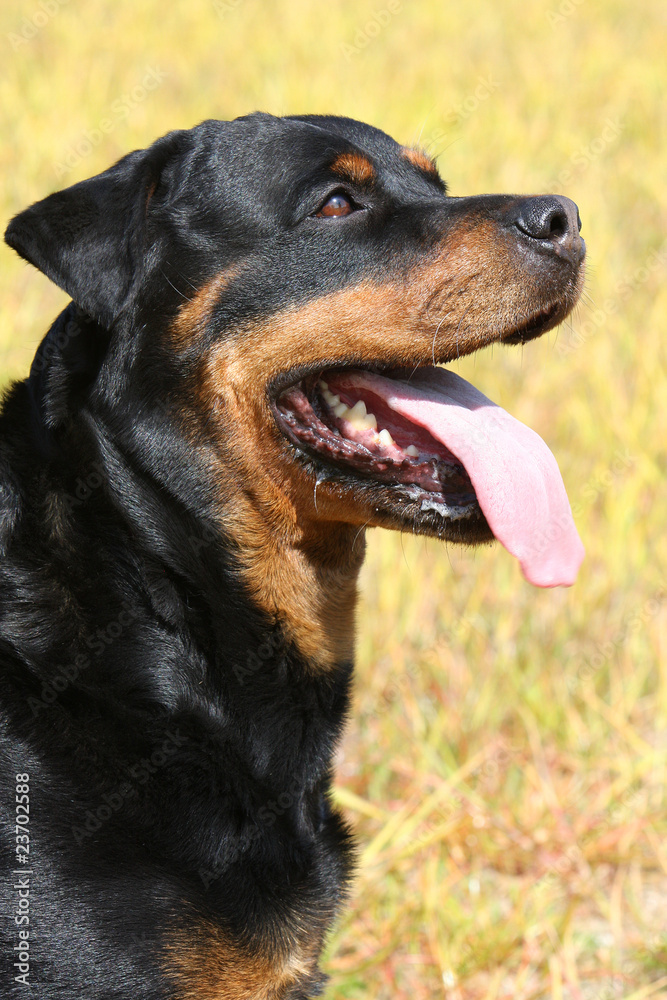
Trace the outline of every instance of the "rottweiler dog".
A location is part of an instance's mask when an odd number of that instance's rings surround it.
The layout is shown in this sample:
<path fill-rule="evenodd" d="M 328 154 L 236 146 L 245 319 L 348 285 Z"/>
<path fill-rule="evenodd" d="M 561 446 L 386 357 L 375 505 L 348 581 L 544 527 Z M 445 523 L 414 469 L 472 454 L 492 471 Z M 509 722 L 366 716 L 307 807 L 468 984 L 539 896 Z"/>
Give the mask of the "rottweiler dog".
<path fill-rule="evenodd" d="M 443 365 L 492 343 L 522 344 L 560 323 L 576 302 L 582 287 L 585 250 L 576 205 L 561 196 L 450 197 L 432 159 L 365 124 L 339 117 L 254 115 L 173 132 L 94 177 L 37 202 L 10 221 L 5 241 L 72 297 L 38 348 L 29 377 L 6 391 L 0 424 L 0 662 L 2 805 L 3 996 L 65 1000 L 302 1000 L 322 993 L 324 978 L 317 965 L 324 939 L 346 896 L 354 855 L 351 834 L 330 800 L 332 758 L 346 717 L 353 665 L 355 599 L 366 526 L 384 526 L 471 545 L 498 538 L 537 586 L 572 584 L 583 554 L 557 466 L 540 438 Z"/>

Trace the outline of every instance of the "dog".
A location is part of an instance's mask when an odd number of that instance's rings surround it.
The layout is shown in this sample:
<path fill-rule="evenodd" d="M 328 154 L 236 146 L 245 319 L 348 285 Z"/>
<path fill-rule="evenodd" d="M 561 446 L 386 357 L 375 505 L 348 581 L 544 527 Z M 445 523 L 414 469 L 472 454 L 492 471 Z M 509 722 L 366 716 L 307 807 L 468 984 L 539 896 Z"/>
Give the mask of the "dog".
<path fill-rule="evenodd" d="M 347 896 L 354 856 L 353 836 L 330 800 L 332 758 L 346 718 L 353 664 L 355 602 L 366 527 L 383 526 L 473 546 L 498 537 L 536 586 L 570 585 L 583 554 L 555 459 L 537 436 L 443 365 L 492 343 L 523 344 L 555 326 L 573 309 L 582 288 L 585 252 L 576 205 L 559 195 L 450 197 L 432 159 L 366 124 L 340 117 L 252 115 L 169 134 L 92 178 L 50 195 L 12 219 L 5 241 L 72 297 L 38 348 L 29 377 L 7 390 L 0 419 L 1 571 L 0 629 L 3 822 L 3 996 L 24 997 L 28 985 L 41 1000 L 303 1000 L 320 994 L 326 981 L 318 966 L 324 939 Z"/>

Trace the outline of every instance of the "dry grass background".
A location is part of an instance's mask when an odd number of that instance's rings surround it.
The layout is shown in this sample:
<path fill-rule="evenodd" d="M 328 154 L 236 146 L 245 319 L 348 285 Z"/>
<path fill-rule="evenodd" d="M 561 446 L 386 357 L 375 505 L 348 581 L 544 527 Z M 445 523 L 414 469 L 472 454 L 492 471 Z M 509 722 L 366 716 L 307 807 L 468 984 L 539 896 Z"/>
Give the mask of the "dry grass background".
<path fill-rule="evenodd" d="M 465 552 L 389 533 L 371 535 L 359 624 L 359 660 L 355 710 L 340 757 L 337 796 L 360 834 L 361 865 L 351 904 L 331 939 L 327 959 L 331 998 L 483 1000 L 601 1000 L 667 997 L 667 827 L 665 806 L 667 686 L 667 524 L 664 480 L 667 463 L 665 117 L 665 6 L 658 0 L 535 0 L 329 2 L 208 0 L 5 0 L 0 10 L 1 203 L 3 219 L 48 192 L 101 170 L 122 154 L 175 127 L 188 127 L 206 117 L 230 118 L 258 108 L 276 113 L 322 111 L 357 116 L 436 154 L 453 193 L 562 190 L 579 202 L 589 253 L 587 292 L 570 323 L 524 349 L 494 349 L 459 364 L 456 370 L 543 435 L 557 455 L 588 553 L 577 584 L 569 590 L 538 592 L 523 582 L 511 558 L 499 548 Z M 64 296 L 4 248 L 0 250 L 0 367 L 3 381 L 26 373 L 33 351 Z"/>

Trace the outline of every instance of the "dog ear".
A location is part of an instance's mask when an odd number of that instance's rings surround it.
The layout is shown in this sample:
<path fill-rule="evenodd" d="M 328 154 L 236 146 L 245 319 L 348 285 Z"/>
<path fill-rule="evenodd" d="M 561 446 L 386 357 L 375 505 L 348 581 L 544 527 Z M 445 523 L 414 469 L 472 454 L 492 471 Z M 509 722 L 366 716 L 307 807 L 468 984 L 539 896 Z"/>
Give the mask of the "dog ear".
<path fill-rule="evenodd" d="M 132 300 L 132 292 L 141 276 L 145 252 L 145 227 L 148 204 L 157 186 L 164 166 L 182 145 L 178 138 L 184 133 L 171 133 L 146 150 L 130 153 L 105 172 L 47 197 L 15 216 L 4 233 L 7 244 L 67 292 L 83 311 L 108 328 Z"/>

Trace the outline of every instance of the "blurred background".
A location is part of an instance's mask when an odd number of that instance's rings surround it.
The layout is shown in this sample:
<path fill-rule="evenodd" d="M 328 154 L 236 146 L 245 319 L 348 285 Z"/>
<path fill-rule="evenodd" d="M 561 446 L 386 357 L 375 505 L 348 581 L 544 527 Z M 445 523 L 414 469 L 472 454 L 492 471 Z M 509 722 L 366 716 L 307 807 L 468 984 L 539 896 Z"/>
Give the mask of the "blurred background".
<path fill-rule="evenodd" d="M 29 203 L 96 172 L 167 131 L 259 109 L 275 113 L 334 112 L 362 119 L 436 156 L 453 195 L 493 192 L 563 192 L 579 203 L 589 255 L 587 290 L 575 313 L 560 329 L 523 348 L 494 348 L 461 362 L 454 369 L 544 437 L 559 461 L 588 557 L 570 590 L 536 591 L 521 579 L 516 562 L 499 546 L 467 551 L 388 533 L 371 533 L 359 621 L 355 707 L 339 757 L 337 798 L 359 833 L 360 867 L 349 906 L 328 943 L 329 998 L 505 1000 L 667 997 L 667 735 L 667 502 L 667 288 L 665 5 L 659 0 L 478 0 L 350 0 L 270 2 L 263 0 L 5 0 L 0 9 L 1 95 L 0 200 L 3 223 Z M 26 375 L 35 348 L 66 297 L 4 246 L 0 250 L 0 381 Z"/>

